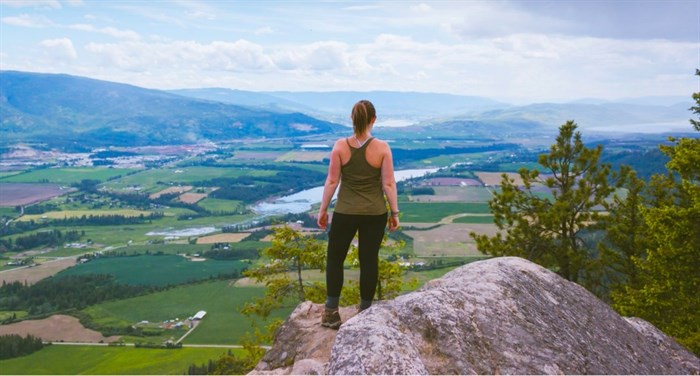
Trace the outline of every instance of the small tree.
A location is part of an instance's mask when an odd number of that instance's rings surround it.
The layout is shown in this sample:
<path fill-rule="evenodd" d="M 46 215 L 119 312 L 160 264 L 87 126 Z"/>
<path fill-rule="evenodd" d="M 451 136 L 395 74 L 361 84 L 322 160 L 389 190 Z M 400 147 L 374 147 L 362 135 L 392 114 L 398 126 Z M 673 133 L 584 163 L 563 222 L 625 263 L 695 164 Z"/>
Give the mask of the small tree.
<path fill-rule="evenodd" d="M 268 317 L 271 311 L 282 306 L 284 302 L 290 299 L 300 303 L 308 299 L 317 302 L 321 302 L 325 295 L 325 289 L 322 283 L 304 281 L 302 272 L 307 269 L 318 269 L 324 272 L 326 261 L 325 244 L 319 240 L 306 236 L 288 226 L 275 227 L 272 237 L 272 245 L 261 252 L 262 258 L 268 260 L 267 264 L 244 271 L 244 275 L 266 286 L 266 291 L 264 296 L 246 304 L 242 312 L 248 314 L 255 314 L 264 318 Z"/>
<path fill-rule="evenodd" d="M 560 127 L 556 143 L 551 146 L 549 154 L 540 155 L 538 162 L 549 175 L 541 178 L 539 171 L 522 168 L 519 172 L 523 187 L 517 185 L 514 180 L 503 174 L 500 192 L 494 193 L 494 197 L 489 203 L 496 224 L 500 231 L 495 237 L 471 233 L 480 251 L 495 256 L 507 255 L 524 257 L 546 267 L 553 269 L 564 278 L 577 282 L 590 270 L 589 251 L 584 245 L 583 236 L 600 217 L 595 208 L 601 205 L 614 189 L 609 183 L 610 165 L 599 163 L 602 147 L 588 148 L 583 144 L 580 133 L 576 131 L 577 125 L 571 120 Z M 532 188 L 538 182 L 551 190 L 553 199 L 540 197 Z"/>

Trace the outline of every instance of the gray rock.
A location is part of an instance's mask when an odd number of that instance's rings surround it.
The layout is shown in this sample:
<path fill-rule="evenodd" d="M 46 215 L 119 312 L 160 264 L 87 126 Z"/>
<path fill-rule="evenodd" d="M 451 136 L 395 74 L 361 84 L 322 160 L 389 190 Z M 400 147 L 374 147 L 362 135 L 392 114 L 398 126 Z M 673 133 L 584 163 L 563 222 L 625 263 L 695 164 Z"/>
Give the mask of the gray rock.
<path fill-rule="evenodd" d="M 325 328 L 320 325 L 321 316 L 325 308 L 322 304 L 317 304 L 307 301 L 298 306 L 291 314 L 275 334 L 275 341 L 271 349 L 266 352 L 263 358 L 250 374 L 256 375 L 263 374 L 325 374 L 326 367 L 337 332 L 336 330 Z M 341 307 L 340 312 L 342 320 L 347 320 L 356 314 L 356 309 L 352 307 Z"/>
<path fill-rule="evenodd" d="M 272 350 L 264 357 L 268 370 L 285 367 L 284 373 L 317 374 L 321 363 L 326 374 L 700 374 L 700 360 L 691 353 L 647 322 L 639 319 L 625 319 L 584 289 L 535 264 L 521 258 L 503 257 L 469 264 L 454 270 L 442 278 L 428 282 L 420 290 L 377 304 L 355 316 L 340 313 L 345 321 L 337 333 L 320 327 L 319 322 L 323 306 L 307 302 L 298 307 L 279 332 Z M 301 359 L 313 359 L 312 366 L 290 370 Z M 300 318 L 308 323 L 303 325 L 296 323 Z M 333 345 L 330 351 L 319 348 Z"/>

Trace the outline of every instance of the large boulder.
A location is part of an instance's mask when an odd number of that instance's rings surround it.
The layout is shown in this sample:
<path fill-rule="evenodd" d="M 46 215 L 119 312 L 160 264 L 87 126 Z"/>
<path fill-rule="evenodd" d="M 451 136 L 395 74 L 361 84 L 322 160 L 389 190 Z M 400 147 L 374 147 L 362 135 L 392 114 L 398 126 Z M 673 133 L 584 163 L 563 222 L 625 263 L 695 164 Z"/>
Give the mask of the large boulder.
<path fill-rule="evenodd" d="M 288 357 L 282 373 L 331 374 L 700 374 L 700 359 L 644 320 L 623 318 L 583 288 L 539 266 L 521 258 L 503 257 L 468 264 L 424 285 L 421 289 L 390 301 L 380 302 L 352 318 L 341 313 L 345 322 L 337 333 L 319 326 L 321 306 L 308 303 L 301 305 L 308 312 L 315 309 L 314 327 L 298 331 L 292 342 L 276 341 L 273 348 L 296 352 L 296 357 Z M 334 339 L 329 359 L 308 357 L 295 349 L 314 344 L 319 333 Z M 289 319 L 280 331 L 290 330 L 295 324 Z M 297 363 L 308 366 L 312 361 L 313 367 L 293 369 Z"/>

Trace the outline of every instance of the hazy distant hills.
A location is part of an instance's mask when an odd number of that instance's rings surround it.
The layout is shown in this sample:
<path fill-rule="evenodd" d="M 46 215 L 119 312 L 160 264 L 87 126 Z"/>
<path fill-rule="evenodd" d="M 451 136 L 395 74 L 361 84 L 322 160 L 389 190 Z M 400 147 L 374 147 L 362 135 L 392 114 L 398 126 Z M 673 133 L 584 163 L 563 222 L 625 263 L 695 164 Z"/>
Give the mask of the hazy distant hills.
<path fill-rule="evenodd" d="M 229 140 L 254 137 L 283 138 L 325 134 L 346 131 L 352 106 L 359 98 L 374 101 L 378 111 L 378 125 L 415 125 L 400 131 L 427 137 L 507 137 L 515 135 L 525 136 L 529 133 L 552 133 L 568 119 L 576 120 L 583 132 L 612 131 L 623 133 L 664 133 L 671 130 L 691 131 L 689 123 L 692 98 L 674 97 L 634 98 L 619 102 L 585 99 L 569 103 L 545 103 L 516 106 L 481 97 L 431 93 L 376 91 L 366 92 L 256 92 L 214 88 L 162 91 L 68 75 L 0 71 L 0 144 L 23 142 L 45 143 L 50 146 L 113 146 L 175 144 Z"/>
<path fill-rule="evenodd" d="M 234 104 L 255 106 L 271 109 L 282 109 L 296 111 L 332 119 L 340 119 L 347 123 L 353 105 L 360 99 L 371 100 L 377 109 L 381 119 L 388 118 L 414 119 L 418 121 L 433 118 L 439 118 L 483 111 L 511 107 L 507 104 L 483 97 L 432 93 L 382 91 L 359 92 L 355 91 L 311 92 L 291 92 L 285 91 L 263 92 L 256 92 L 216 88 L 205 88 L 201 89 L 186 89 L 171 91 L 175 93 L 202 99 L 214 100 Z"/>
<path fill-rule="evenodd" d="M 388 119 L 402 119 L 404 124 L 430 125 L 432 129 L 439 129 L 441 123 L 447 128 L 458 130 L 460 124 L 473 127 L 478 125 L 489 133 L 498 134 L 499 130 L 492 127 L 501 127 L 510 132 L 515 130 L 526 131 L 523 127 L 554 131 L 567 120 L 576 120 L 581 130 L 656 133 L 662 133 L 674 129 L 690 131 L 688 120 L 692 114 L 687 110 L 693 103 L 691 97 L 649 97 L 631 98 L 613 102 L 599 99 L 583 99 L 569 103 L 540 103 L 516 106 L 482 97 L 431 93 L 376 91 L 362 92 L 347 91 L 339 92 L 256 92 L 216 88 L 176 90 L 172 92 L 192 97 L 276 110 L 297 111 L 341 123 L 348 124 L 351 106 L 359 99 L 370 99 L 377 108 L 380 124 Z"/>
<path fill-rule="evenodd" d="M 339 131 L 345 127 L 298 113 L 281 113 L 243 106 L 186 97 L 163 91 L 146 89 L 134 86 L 67 75 L 45 74 L 8 71 L 1 71 L 0 76 L 0 116 L 1 120 L 0 137 L 3 143 L 24 142 L 41 142 L 57 146 L 73 144 L 94 146 L 105 145 L 139 145 L 172 144 L 227 140 L 251 137 L 292 137 Z"/>

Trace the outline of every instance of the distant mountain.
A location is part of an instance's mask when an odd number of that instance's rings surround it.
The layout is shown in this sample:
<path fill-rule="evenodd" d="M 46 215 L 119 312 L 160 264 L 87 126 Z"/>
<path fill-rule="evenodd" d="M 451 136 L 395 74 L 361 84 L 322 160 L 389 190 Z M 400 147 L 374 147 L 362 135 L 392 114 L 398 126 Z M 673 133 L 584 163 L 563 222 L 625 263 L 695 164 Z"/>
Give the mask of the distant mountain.
<path fill-rule="evenodd" d="M 185 89 L 171 90 L 168 92 L 184 96 L 244 106 L 260 108 L 268 110 L 286 112 L 294 112 L 313 113 L 315 109 L 294 101 L 288 100 L 265 93 L 222 88 L 203 88 L 199 89 Z"/>
<path fill-rule="evenodd" d="M 508 134 L 521 133 L 531 130 L 549 132 L 554 131 L 567 120 L 575 120 L 581 130 L 600 132 L 636 133 L 662 133 L 674 130 L 689 130 L 688 121 L 690 114 L 688 109 L 692 104 L 691 98 L 669 96 L 630 98 L 614 101 L 591 98 L 582 99 L 567 103 L 538 103 L 516 106 L 482 97 L 432 93 L 377 91 L 360 92 L 354 91 L 320 92 L 255 92 L 216 88 L 176 90 L 174 92 L 183 95 L 240 105 L 256 106 L 270 110 L 297 111 L 342 124 L 349 124 L 349 115 L 353 104 L 360 99 L 369 99 L 375 104 L 378 114 L 378 127 L 390 123 L 394 120 L 404 120 L 401 125 L 414 125 L 422 129 L 428 124 L 430 131 L 452 131 L 462 134 L 488 134 L 497 135 L 504 132 Z"/>
<path fill-rule="evenodd" d="M 0 116 L 1 120 L 0 137 L 2 143 L 27 142 L 40 142 L 56 146 L 73 144 L 94 146 L 107 145 L 123 146 L 190 143 L 204 141 L 216 141 L 255 137 L 295 137 L 334 132 L 345 129 L 343 126 L 314 118 L 300 113 L 284 113 L 186 97 L 163 91 L 146 89 L 130 85 L 59 74 L 47 74 L 10 71 L 0 71 Z"/>
<path fill-rule="evenodd" d="M 691 113 L 687 110 L 691 105 L 690 101 L 686 103 L 678 103 L 669 106 L 659 105 L 621 103 L 615 102 L 592 104 L 569 103 L 565 104 L 545 103 L 527 105 L 482 112 L 476 116 L 470 117 L 471 120 L 508 122 L 517 121 L 529 121 L 550 128 L 557 128 L 568 120 L 575 120 L 581 130 L 601 131 L 627 133 L 633 132 L 650 133 L 661 133 L 671 130 L 690 130 L 688 123 Z"/>
<path fill-rule="evenodd" d="M 353 105 L 359 100 L 364 99 L 371 100 L 377 109 L 379 119 L 413 119 L 417 121 L 433 118 L 451 116 L 493 109 L 510 107 L 508 104 L 482 97 L 434 93 L 383 91 L 370 91 L 366 92 L 350 91 L 316 92 L 290 92 L 286 91 L 256 92 L 215 88 L 205 89 L 186 89 L 170 91 L 182 95 L 240 105 L 248 105 L 271 109 L 277 109 L 298 111 L 325 118 L 347 122 Z"/>

